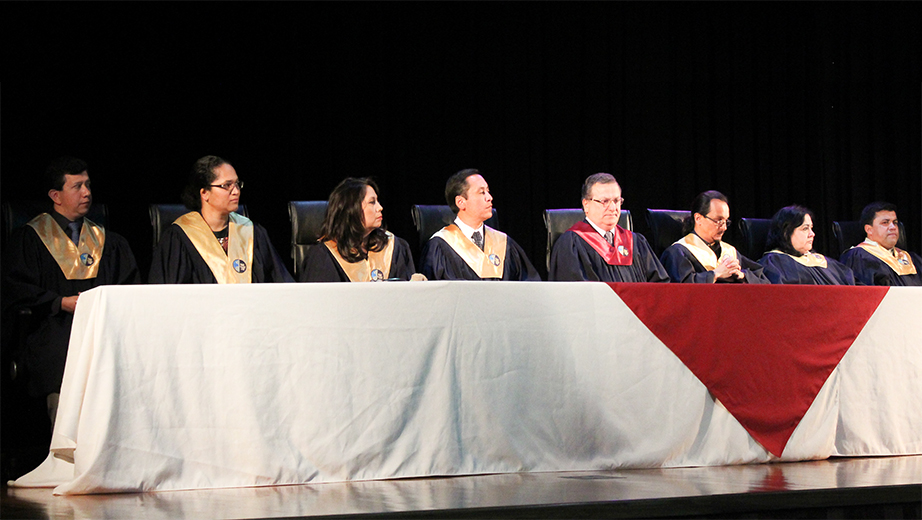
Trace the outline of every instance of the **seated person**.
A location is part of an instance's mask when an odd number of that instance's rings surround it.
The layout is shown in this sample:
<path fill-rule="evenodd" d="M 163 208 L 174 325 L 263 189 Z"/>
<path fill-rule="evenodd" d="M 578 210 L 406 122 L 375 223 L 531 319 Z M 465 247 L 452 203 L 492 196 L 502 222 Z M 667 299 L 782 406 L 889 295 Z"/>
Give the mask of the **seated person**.
<path fill-rule="evenodd" d="M 866 285 L 901 286 L 922 286 L 922 260 L 918 254 L 901 250 L 895 246 L 900 237 L 895 204 L 876 202 L 865 207 L 860 216 L 860 221 L 864 226 L 867 238 L 861 243 L 845 252 L 839 260 L 852 269 L 857 280 Z"/>
<path fill-rule="evenodd" d="M 727 197 L 717 191 L 710 190 L 699 194 L 694 200 L 690 216 L 685 220 L 684 229 L 688 234 L 667 248 L 660 259 L 673 282 L 692 283 L 770 283 L 763 273 L 762 266 L 738 253 L 735 248 L 721 240 L 730 223 Z"/>
<path fill-rule="evenodd" d="M 299 282 L 354 282 L 383 281 L 387 279 L 409 280 L 415 271 L 411 253 L 405 240 L 398 238 L 383 228 L 383 208 L 379 201 L 377 185 L 369 178 L 346 178 L 331 193 L 322 226 L 320 243 L 309 248 L 302 265 Z"/>
<path fill-rule="evenodd" d="M 422 272 L 429 280 L 484 280 L 537 281 L 541 278 L 522 249 L 512 238 L 503 233 L 484 225 L 485 221 L 492 217 L 492 197 L 487 183 L 477 169 L 465 169 L 454 174 L 446 183 L 445 196 L 448 204 L 456 215 L 454 223 L 437 231 L 426 244 L 422 254 Z"/>
<path fill-rule="evenodd" d="M 813 213 L 806 208 L 796 205 L 783 208 L 773 216 L 767 240 L 768 251 L 759 261 L 770 281 L 775 284 L 855 285 L 854 273 L 849 268 L 837 261 L 812 251 L 815 234 L 813 230 Z"/>
<path fill-rule="evenodd" d="M 184 284 L 189 283 L 222 283 L 294 282 L 270 241 L 265 229 L 246 218 L 234 212 L 238 207 L 243 184 L 231 164 L 216 156 L 204 156 L 194 164 L 182 198 L 184 203 L 191 211 L 180 217 L 163 232 L 158 246 L 154 249 L 149 278 L 150 283 Z"/>
<path fill-rule="evenodd" d="M 669 276 L 643 236 L 618 226 L 623 201 L 621 189 L 614 177 L 607 173 L 597 173 L 587 178 L 582 187 L 582 205 L 586 218 L 562 234 L 555 243 L 552 252 L 548 279 L 559 281 L 649 282 L 670 282 Z"/>
<path fill-rule="evenodd" d="M 29 372 L 28 389 L 30 395 L 47 399 L 49 417 L 54 421 L 74 314 L 81 292 L 103 285 L 140 283 L 141 279 L 135 259 L 125 238 L 85 218 L 93 202 L 86 162 L 72 157 L 63 157 L 51 162 L 46 171 L 47 193 L 52 202 L 48 212 L 39 215 L 13 233 L 5 250 L 3 278 L 3 314 L 6 319 L 15 308 L 28 308 L 32 314 L 24 342 L 23 362 Z"/>

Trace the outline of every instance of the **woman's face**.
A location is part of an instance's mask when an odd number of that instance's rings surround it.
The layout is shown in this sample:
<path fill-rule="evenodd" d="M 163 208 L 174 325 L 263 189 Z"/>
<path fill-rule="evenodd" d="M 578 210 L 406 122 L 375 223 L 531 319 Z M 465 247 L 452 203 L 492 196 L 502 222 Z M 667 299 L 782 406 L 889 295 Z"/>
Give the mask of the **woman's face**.
<path fill-rule="evenodd" d="M 383 220 L 383 208 L 379 202 L 375 191 L 371 186 L 367 186 L 362 204 L 363 216 L 363 222 L 366 235 L 375 229 L 381 227 Z"/>
<path fill-rule="evenodd" d="M 225 163 L 214 169 L 216 176 L 208 189 L 203 189 L 200 191 L 203 207 L 208 206 L 220 213 L 225 214 L 238 210 L 241 191 L 238 177 L 234 168 L 230 165 Z"/>
<path fill-rule="evenodd" d="M 790 238 L 792 247 L 802 255 L 811 251 L 813 247 L 813 242 L 815 235 L 813 231 L 813 224 L 811 216 L 809 214 L 804 216 L 804 222 L 793 231 Z"/>

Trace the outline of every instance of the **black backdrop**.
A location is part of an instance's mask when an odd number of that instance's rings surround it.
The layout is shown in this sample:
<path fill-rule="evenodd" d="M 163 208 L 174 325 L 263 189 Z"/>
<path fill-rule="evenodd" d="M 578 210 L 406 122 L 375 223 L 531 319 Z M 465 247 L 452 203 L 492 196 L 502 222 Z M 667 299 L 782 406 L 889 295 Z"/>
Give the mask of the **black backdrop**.
<path fill-rule="evenodd" d="M 147 204 L 175 201 L 191 164 L 201 155 L 217 154 L 231 161 L 247 185 L 243 197 L 253 219 L 267 227 L 281 255 L 288 258 L 287 200 L 324 199 L 342 177 L 372 175 L 380 182 L 387 226 L 416 245 L 409 209 L 413 203 L 443 203 L 444 179 L 460 168 L 480 167 L 491 186 L 503 230 L 516 238 L 543 272 L 545 236 L 540 214 L 544 208 L 579 207 L 579 183 L 589 174 L 605 170 L 616 175 L 639 224 L 645 207 L 685 209 L 697 192 L 715 188 L 730 196 L 732 217 L 769 217 L 781 206 L 800 202 L 817 212 L 817 249 L 833 256 L 830 222 L 855 219 L 860 208 L 875 198 L 897 203 L 914 251 L 922 245 L 922 172 L 920 168 L 920 20 L 916 6 L 902 4 L 790 3 L 278 3 L 2 4 L 1 133 L 2 200 L 46 197 L 37 180 L 49 159 L 68 153 L 88 160 L 96 201 L 109 205 L 113 229 L 128 238 L 145 272 L 151 256 Z"/>

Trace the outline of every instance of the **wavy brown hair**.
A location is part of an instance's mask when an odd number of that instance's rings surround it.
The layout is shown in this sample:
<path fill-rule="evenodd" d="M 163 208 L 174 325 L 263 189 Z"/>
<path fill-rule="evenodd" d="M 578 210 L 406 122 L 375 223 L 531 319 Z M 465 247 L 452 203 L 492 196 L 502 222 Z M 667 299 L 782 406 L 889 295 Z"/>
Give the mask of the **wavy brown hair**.
<path fill-rule="evenodd" d="M 386 247 L 387 239 L 384 226 L 375 229 L 366 236 L 362 205 L 368 186 L 380 194 L 377 184 L 369 178 L 349 178 L 345 179 L 335 187 L 328 200 L 328 205 L 321 228 L 321 240 L 335 240 L 339 254 L 349 262 L 356 262 L 366 259 L 369 251 L 381 251 Z"/>

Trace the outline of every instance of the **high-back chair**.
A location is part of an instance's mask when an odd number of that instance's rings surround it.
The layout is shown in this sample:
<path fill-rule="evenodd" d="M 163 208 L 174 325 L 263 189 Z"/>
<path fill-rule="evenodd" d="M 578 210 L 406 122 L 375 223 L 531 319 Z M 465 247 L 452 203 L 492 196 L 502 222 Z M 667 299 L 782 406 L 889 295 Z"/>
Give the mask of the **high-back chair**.
<path fill-rule="evenodd" d="M 689 216 L 691 212 L 687 210 L 646 209 L 646 219 L 652 234 L 650 238 L 650 242 L 657 257 L 661 256 L 663 251 L 683 236 L 682 231 L 683 225 L 685 218 Z"/>
<path fill-rule="evenodd" d="M 553 246 L 559 236 L 575 224 L 583 220 L 585 216 L 583 209 L 549 209 L 544 211 L 543 219 L 547 230 L 547 244 L 546 259 L 547 269 L 550 270 L 550 262 Z M 633 221 L 629 210 L 622 210 L 620 216 L 618 224 L 622 228 L 633 231 Z"/>
<path fill-rule="evenodd" d="M 757 261 L 761 258 L 765 251 L 767 238 L 771 223 L 771 219 L 751 218 L 741 218 L 738 225 L 738 228 L 741 234 L 741 240 L 739 244 L 734 244 L 742 254 L 753 261 Z"/>
<path fill-rule="evenodd" d="M 295 279 L 297 279 L 304 259 L 310 248 L 316 246 L 320 237 L 321 228 L 326 212 L 328 203 L 325 199 L 315 201 L 290 201 L 288 207 L 291 224 L 291 257 L 293 261 L 293 270 Z"/>

